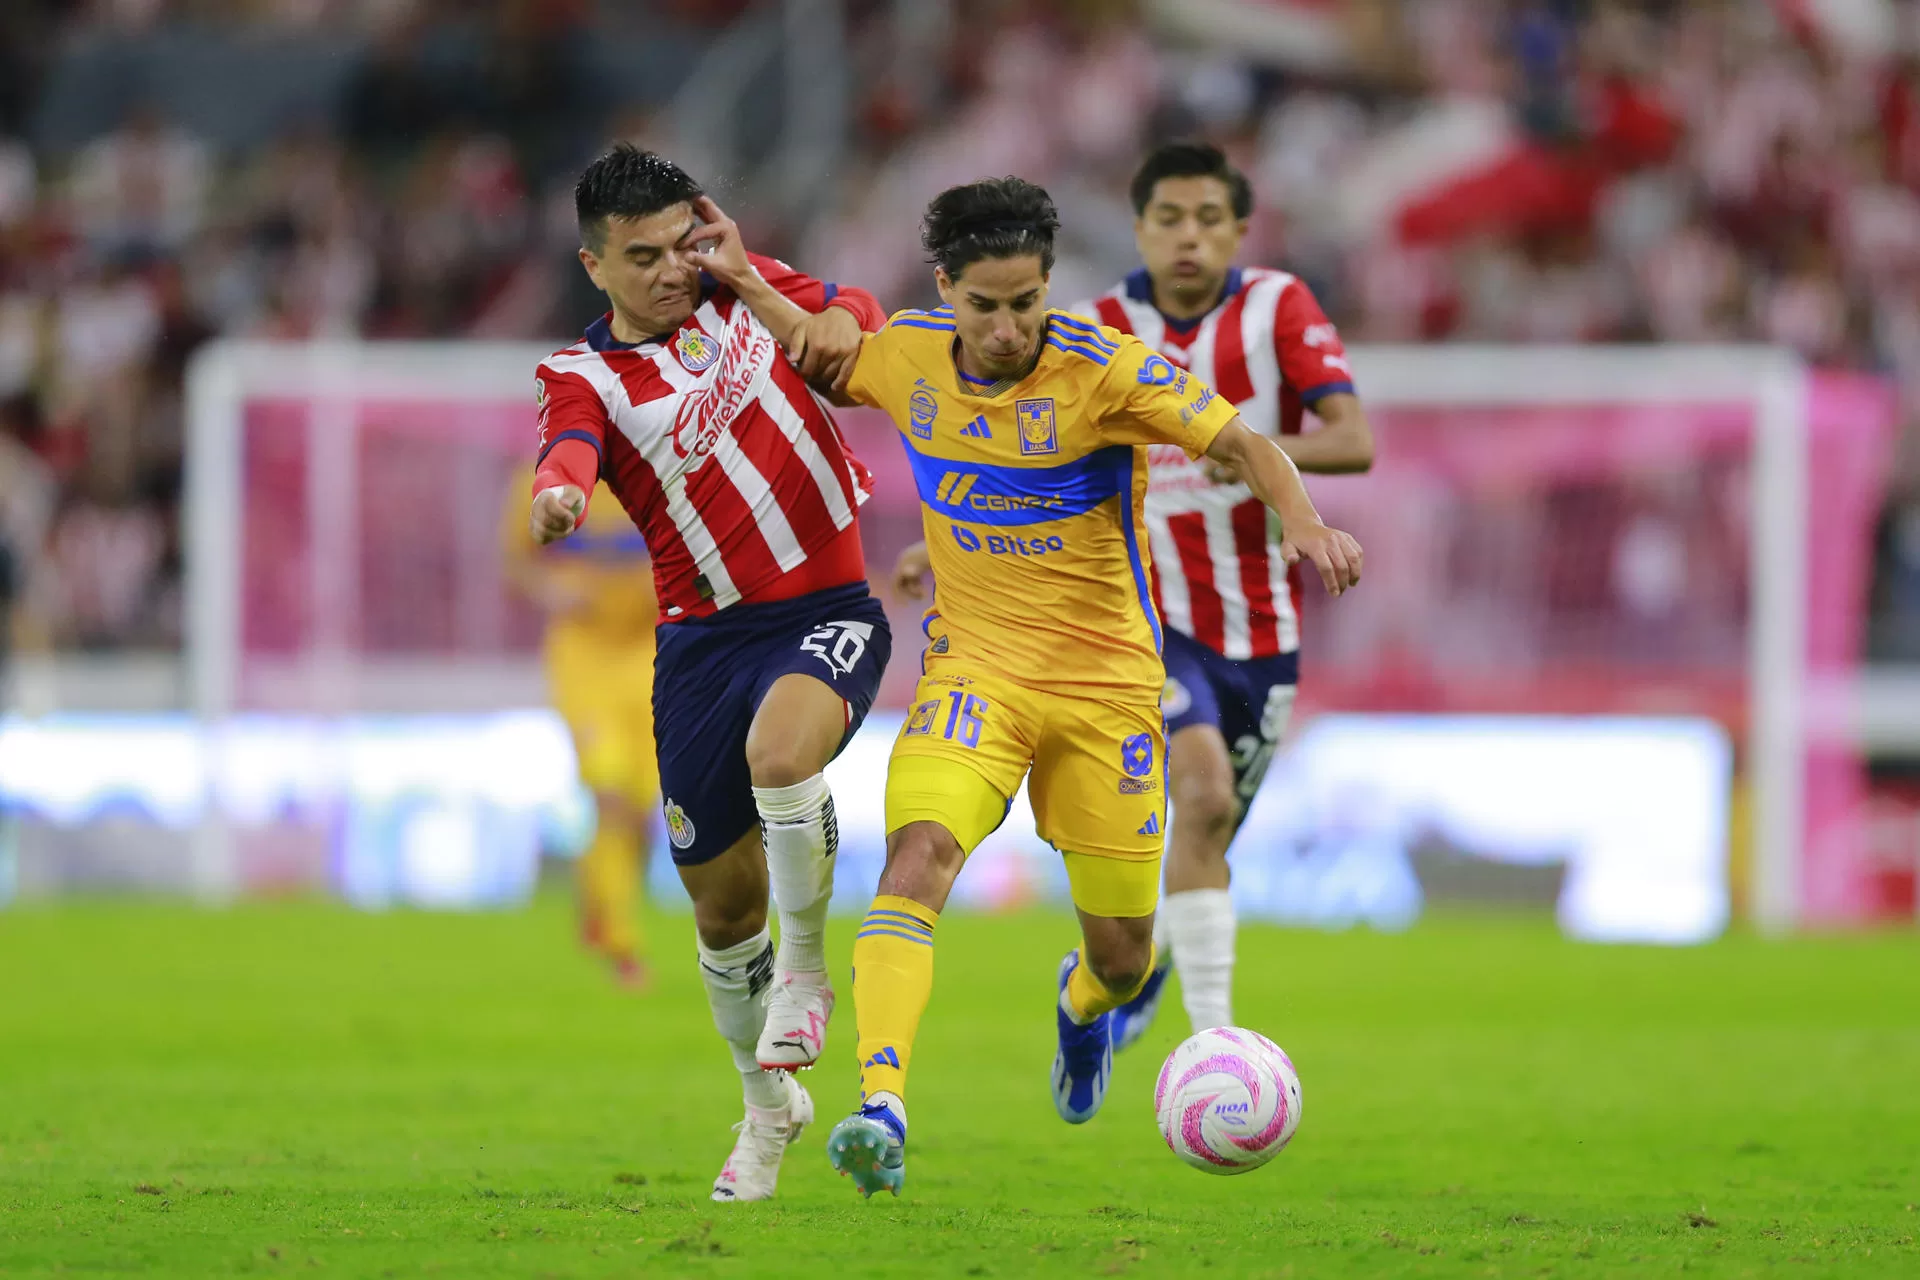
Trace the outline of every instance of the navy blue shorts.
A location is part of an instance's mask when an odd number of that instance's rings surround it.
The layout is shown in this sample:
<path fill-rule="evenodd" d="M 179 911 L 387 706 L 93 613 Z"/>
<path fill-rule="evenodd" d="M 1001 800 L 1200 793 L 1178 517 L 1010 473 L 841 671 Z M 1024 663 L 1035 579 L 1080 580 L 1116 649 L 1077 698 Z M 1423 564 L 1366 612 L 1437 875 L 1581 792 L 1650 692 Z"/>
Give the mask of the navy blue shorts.
<path fill-rule="evenodd" d="M 659 626 L 653 689 L 654 721 L 663 799 L 673 861 L 680 866 L 698 865 L 718 856 L 758 823 L 746 753 L 748 727 L 773 682 L 792 672 L 814 676 L 834 689 L 848 705 L 848 720 L 843 748 L 869 712 L 891 651 L 891 635 L 884 609 L 862 582 L 781 601 L 738 604 L 711 616 Z"/>
<path fill-rule="evenodd" d="M 1167 678 L 1161 702 L 1170 738 L 1184 728 L 1203 724 L 1218 729 L 1227 743 L 1239 803 L 1236 817 L 1243 819 L 1262 782 L 1291 715 L 1298 683 L 1298 652 L 1248 660 L 1230 660 L 1189 636 L 1169 628 L 1165 631 L 1163 656 Z"/>

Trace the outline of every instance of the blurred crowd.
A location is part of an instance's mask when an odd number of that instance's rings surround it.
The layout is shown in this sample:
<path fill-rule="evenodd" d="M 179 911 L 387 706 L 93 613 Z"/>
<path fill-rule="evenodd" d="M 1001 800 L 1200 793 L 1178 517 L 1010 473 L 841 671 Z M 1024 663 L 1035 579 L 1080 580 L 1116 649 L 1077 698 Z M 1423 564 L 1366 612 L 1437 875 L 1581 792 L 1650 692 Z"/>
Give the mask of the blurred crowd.
<path fill-rule="evenodd" d="M 950 182 L 1015 171 L 1052 189 L 1068 228 L 1054 290 L 1061 302 L 1103 288 L 1132 265 L 1125 181 L 1145 142 L 1201 134 L 1226 144 L 1256 183 L 1250 255 L 1306 276 L 1351 341 L 1770 341 L 1824 365 L 1889 373 L 1903 386 L 1909 425 L 1920 406 L 1920 4 L 1913 0 L 1214 0 L 1206 4 L 959 0 L 951 5 L 848 3 L 851 126 L 832 186 L 800 206 L 766 198 L 735 173 L 703 173 L 757 244 L 904 307 L 929 296 L 916 225 L 927 195 Z M 604 66 L 619 35 L 685 69 L 755 6 L 743 3 L 598 4 L 591 0 L 8 0 L 0 17 L 0 597 L 12 596 L 18 642 L 63 648 L 172 647 L 179 639 L 182 371 L 213 335 L 567 338 L 599 309 L 572 257 L 570 173 L 609 136 L 630 136 L 701 165 L 665 73 L 627 78 Z M 221 40 L 324 47 L 332 61 L 311 103 L 261 129 L 238 80 L 217 127 L 195 127 L 166 76 L 123 77 L 112 118 L 94 129 L 71 103 L 77 69 L 106 50 L 192 48 L 209 31 Z M 1903 448 L 1880 536 L 1875 643 L 1884 655 L 1920 659 L 1920 468 Z"/>

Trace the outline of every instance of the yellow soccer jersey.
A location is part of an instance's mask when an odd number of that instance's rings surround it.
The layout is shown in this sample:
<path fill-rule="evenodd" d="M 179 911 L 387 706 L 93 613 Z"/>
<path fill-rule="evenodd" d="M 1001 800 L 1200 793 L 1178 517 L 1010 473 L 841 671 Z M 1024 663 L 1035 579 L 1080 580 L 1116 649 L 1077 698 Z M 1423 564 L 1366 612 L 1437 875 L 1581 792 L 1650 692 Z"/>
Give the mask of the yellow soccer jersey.
<path fill-rule="evenodd" d="M 1143 513 L 1147 444 L 1176 444 L 1198 457 L 1236 412 L 1231 404 L 1132 336 L 1059 311 L 1049 311 L 1039 363 L 1018 384 L 977 387 L 962 377 L 954 363 L 955 324 L 950 308 L 898 313 L 863 345 L 849 388 L 855 398 L 892 416 L 912 465 L 936 587 L 926 668 L 930 674 L 953 662 L 987 666 L 1035 689 L 1146 704 L 1157 703 L 1164 680 Z"/>
<path fill-rule="evenodd" d="M 640 534 L 603 481 L 596 486 L 584 524 L 569 536 L 543 548 L 535 546 L 526 528 L 534 470 L 529 466 L 517 472 L 508 489 L 501 519 L 501 540 L 506 554 L 514 561 L 538 566 L 538 573 L 568 578 L 590 600 L 587 610 L 558 624 L 588 628 L 609 643 L 646 645 L 650 652 L 658 613 L 648 550 Z"/>

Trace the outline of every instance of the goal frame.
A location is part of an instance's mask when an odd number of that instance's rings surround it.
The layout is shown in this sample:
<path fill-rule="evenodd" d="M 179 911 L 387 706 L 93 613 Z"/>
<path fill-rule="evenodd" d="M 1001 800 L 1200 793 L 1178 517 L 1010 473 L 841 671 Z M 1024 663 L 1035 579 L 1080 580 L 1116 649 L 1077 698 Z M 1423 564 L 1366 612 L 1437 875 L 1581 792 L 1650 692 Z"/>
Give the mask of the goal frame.
<path fill-rule="evenodd" d="M 1497 408 L 1588 405 L 1744 405 L 1752 414 L 1747 767 L 1753 794 L 1753 919 L 1769 933 L 1790 929 L 1801 920 L 1805 782 L 1809 389 L 1806 365 L 1785 349 L 1741 345 L 1627 346 L 1361 345 L 1347 351 L 1368 406 L 1376 408 Z M 532 419 L 532 372 L 551 348 L 521 343 L 218 340 L 197 352 L 186 378 L 185 643 L 190 709 L 210 727 L 234 714 L 242 646 L 242 434 L 245 405 L 260 398 L 304 400 L 314 406 L 307 473 L 317 535 L 350 549 L 355 532 L 354 453 L 357 400 L 497 403 L 525 396 Z M 207 896 L 226 896 L 233 887 L 231 843 L 217 814 L 196 839 L 196 881 Z M 349 556 L 315 556 L 324 571 L 355 572 Z"/>

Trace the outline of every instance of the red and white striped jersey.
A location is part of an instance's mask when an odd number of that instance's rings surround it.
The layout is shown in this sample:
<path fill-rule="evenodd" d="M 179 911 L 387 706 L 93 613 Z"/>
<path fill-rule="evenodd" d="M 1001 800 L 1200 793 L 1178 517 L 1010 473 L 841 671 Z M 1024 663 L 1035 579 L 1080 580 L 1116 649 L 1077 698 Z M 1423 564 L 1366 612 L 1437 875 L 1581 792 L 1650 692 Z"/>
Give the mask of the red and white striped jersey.
<path fill-rule="evenodd" d="M 1261 268 L 1231 269 L 1220 304 L 1196 322 L 1171 322 L 1153 304 L 1151 283 L 1144 269 L 1136 270 L 1109 293 L 1071 309 L 1135 335 L 1234 404 L 1251 429 L 1270 435 L 1298 433 L 1303 409 L 1328 394 L 1355 390 L 1341 339 L 1304 282 L 1287 273 Z M 1267 511 L 1244 485 L 1219 485 L 1209 478 L 1205 460 L 1194 461 L 1178 448 L 1152 447 L 1146 509 L 1157 604 L 1166 623 L 1233 660 L 1265 657 L 1297 650 L 1300 573 L 1289 575 L 1268 532 Z"/>
<path fill-rule="evenodd" d="M 873 488 L 870 472 L 849 451 L 828 408 L 790 364 L 770 332 L 732 292 L 703 275 L 701 304 L 674 333 L 635 345 L 613 339 L 610 314 L 593 324 L 581 340 L 547 358 L 537 369 L 540 459 L 533 491 L 573 483 L 591 496 L 596 478 L 604 478 L 648 543 L 664 622 L 707 615 L 744 601 L 780 599 L 865 579 L 856 513 Z M 873 296 L 812 279 L 770 258 L 752 258 L 767 281 L 809 312 L 841 305 L 871 333 L 886 319 Z"/>

